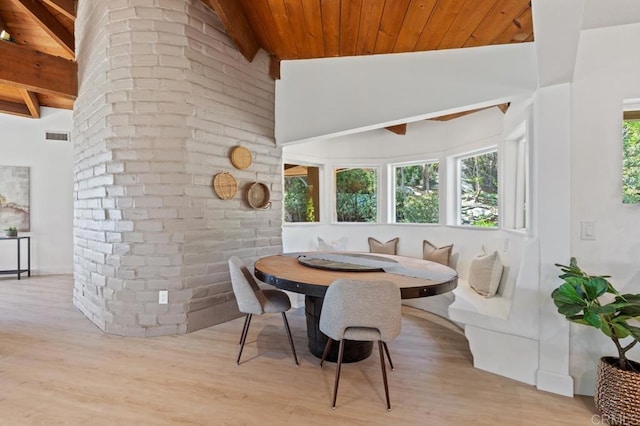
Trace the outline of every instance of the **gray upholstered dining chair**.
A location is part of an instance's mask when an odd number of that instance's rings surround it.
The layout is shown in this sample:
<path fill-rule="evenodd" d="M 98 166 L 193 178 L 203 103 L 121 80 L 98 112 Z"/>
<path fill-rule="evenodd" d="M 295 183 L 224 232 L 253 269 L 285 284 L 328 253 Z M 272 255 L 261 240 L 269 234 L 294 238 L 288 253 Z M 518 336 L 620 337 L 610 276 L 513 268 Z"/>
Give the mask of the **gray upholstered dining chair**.
<path fill-rule="evenodd" d="M 247 336 L 252 316 L 267 313 L 281 313 L 290 346 L 296 365 L 299 365 L 290 329 L 285 312 L 291 308 L 291 304 L 289 298 L 283 291 L 275 289 L 260 289 L 253 275 L 239 257 L 233 256 L 229 259 L 229 265 L 233 290 L 240 312 L 247 314 L 245 320 L 240 340 L 240 347 L 236 363 L 239 364 L 243 349 Z"/>
<path fill-rule="evenodd" d="M 399 335 L 401 326 L 401 296 L 399 288 L 392 281 L 363 281 L 344 279 L 338 279 L 331 284 L 325 294 L 320 320 L 319 328 L 329 338 L 325 347 L 320 365 L 321 367 L 334 339 L 340 342 L 335 379 L 332 407 L 335 410 L 344 346 L 344 340 L 377 341 L 379 352 L 387 406 L 387 410 L 391 410 L 383 347 L 386 352 L 391 368 L 393 367 L 386 343 L 390 341 Z"/>

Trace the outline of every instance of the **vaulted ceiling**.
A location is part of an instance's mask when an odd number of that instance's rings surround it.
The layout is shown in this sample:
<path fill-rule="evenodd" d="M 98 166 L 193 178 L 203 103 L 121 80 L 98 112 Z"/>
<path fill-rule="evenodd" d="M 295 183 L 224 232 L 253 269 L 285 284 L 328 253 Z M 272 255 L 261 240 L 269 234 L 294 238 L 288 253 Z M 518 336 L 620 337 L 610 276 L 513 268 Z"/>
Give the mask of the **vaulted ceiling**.
<path fill-rule="evenodd" d="M 40 106 L 71 109 L 77 93 L 77 67 L 75 62 L 74 45 L 75 0 L 0 0 L 0 30 L 5 30 L 12 40 L 0 42 L 0 112 L 35 118 L 40 116 Z"/>
<path fill-rule="evenodd" d="M 409 52 L 533 41 L 533 26 L 530 0 L 201 0 L 216 12 L 241 53 L 250 61 L 261 47 L 272 57 L 271 76 L 278 78 L 280 60 Z M 0 30 L 6 30 L 12 40 L 0 42 L 0 112 L 38 118 L 40 106 L 71 109 L 77 93 L 77 66 L 75 62 L 74 28 L 76 0 L 0 0 Z"/>

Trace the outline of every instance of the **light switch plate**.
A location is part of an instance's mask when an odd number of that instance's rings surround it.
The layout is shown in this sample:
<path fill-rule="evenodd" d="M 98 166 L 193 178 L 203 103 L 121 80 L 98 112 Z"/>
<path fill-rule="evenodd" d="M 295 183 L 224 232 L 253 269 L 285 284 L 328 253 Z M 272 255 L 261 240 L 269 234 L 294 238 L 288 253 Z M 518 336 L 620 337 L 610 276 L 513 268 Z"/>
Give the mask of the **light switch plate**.
<path fill-rule="evenodd" d="M 594 240 L 596 239 L 595 232 L 595 223 L 591 221 L 582 221 L 581 224 L 581 239 L 584 240 Z"/>

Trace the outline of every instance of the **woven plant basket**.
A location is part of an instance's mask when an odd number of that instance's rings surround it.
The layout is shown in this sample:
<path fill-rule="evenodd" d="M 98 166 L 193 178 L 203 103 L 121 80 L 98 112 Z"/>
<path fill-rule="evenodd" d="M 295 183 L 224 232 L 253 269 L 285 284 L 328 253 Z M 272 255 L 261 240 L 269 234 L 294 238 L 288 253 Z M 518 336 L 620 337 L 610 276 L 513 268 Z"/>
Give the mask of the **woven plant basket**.
<path fill-rule="evenodd" d="M 244 147 L 240 146 L 236 146 L 231 150 L 230 157 L 231 162 L 233 166 L 240 170 L 243 170 L 249 167 L 252 163 L 252 156 L 251 151 Z"/>
<path fill-rule="evenodd" d="M 252 208 L 257 209 L 266 209 L 271 207 L 270 198 L 270 193 L 269 188 L 264 184 L 259 182 L 255 182 L 248 186 L 247 193 L 247 201 Z"/>
<path fill-rule="evenodd" d="M 599 362 L 596 380 L 596 392 L 594 398 L 596 407 L 602 416 L 602 420 L 611 425 L 640 426 L 640 362 L 628 361 L 636 371 L 624 371 L 615 366 L 619 358 L 609 357 L 602 357 Z"/>
<path fill-rule="evenodd" d="M 237 192 L 238 187 L 236 179 L 228 172 L 223 172 L 215 175 L 213 181 L 213 187 L 215 192 L 220 199 L 227 200 L 233 198 Z"/>

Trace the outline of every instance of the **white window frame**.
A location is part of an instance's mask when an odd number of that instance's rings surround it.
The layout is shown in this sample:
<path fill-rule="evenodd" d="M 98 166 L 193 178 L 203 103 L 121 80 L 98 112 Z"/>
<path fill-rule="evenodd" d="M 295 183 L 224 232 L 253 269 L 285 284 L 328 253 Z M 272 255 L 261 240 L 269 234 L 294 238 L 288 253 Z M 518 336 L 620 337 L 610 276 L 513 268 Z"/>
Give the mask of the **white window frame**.
<path fill-rule="evenodd" d="M 282 225 L 287 226 L 314 225 L 320 224 L 323 220 L 323 218 L 326 214 L 327 207 L 324 207 L 327 205 L 326 201 L 323 197 L 323 193 L 322 188 L 325 184 L 324 175 L 324 165 L 320 163 L 316 163 L 304 160 L 288 159 L 283 159 L 282 166 Z M 285 185 L 284 164 L 293 164 L 301 166 L 318 168 L 319 179 L 319 184 L 320 188 L 318 188 L 319 194 L 319 220 L 312 222 L 287 222 L 284 217 L 285 209 Z"/>
<path fill-rule="evenodd" d="M 337 165 L 333 165 L 331 169 L 332 173 L 331 178 L 333 182 L 332 188 L 333 188 L 331 197 L 332 201 L 332 224 L 362 224 L 364 225 L 369 224 L 381 223 L 382 211 L 381 204 L 382 172 L 381 174 L 382 167 L 378 164 L 373 165 L 369 164 L 341 164 Z M 373 222 L 340 222 L 337 218 L 337 169 L 370 169 L 375 170 L 376 174 L 376 220 Z"/>
<path fill-rule="evenodd" d="M 503 214 L 501 206 L 502 200 L 502 196 L 501 183 L 502 179 L 501 168 L 501 151 L 496 143 L 482 148 L 454 155 L 450 157 L 452 161 L 450 161 L 454 168 L 454 188 L 450 191 L 454 196 L 452 205 L 453 215 L 447 216 L 453 219 L 452 224 L 456 226 L 467 227 L 477 229 L 497 230 L 502 228 L 502 220 Z M 490 153 L 496 152 L 498 156 L 498 204 L 497 208 L 498 212 L 498 227 L 481 227 L 473 225 L 461 223 L 461 161 L 470 158 Z"/>
<path fill-rule="evenodd" d="M 430 159 L 393 163 L 389 164 L 390 186 L 388 193 L 389 215 L 389 223 L 401 225 L 439 225 L 442 221 L 442 204 L 443 206 L 442 166 L 443 162 L 438 158 L 432 158 Z M 416 165 L 432 164 L 435 163 L 439 164 L 438 171 L 438 201 L 440 208 L 438 215 L 438 222 L 432 223 L 400 223 L 396 222 L 396 189 L 397 185 L 396 176 L 396 169 L 399 167 L 404 167 Z"/>
<path fill-rule="evenodd" d="M 515 190 L 514 209 L 514 220 L 513 229 L 524 231 L 528 228 L 530 215 L 528 214 L 529 194 L 529 189 L 530 185 L 529 178 L 529 144 L 526 135 L 524 135 L 512 142 L 517 143 L 516 150 Z"/>

